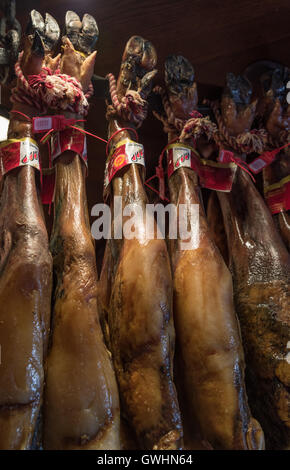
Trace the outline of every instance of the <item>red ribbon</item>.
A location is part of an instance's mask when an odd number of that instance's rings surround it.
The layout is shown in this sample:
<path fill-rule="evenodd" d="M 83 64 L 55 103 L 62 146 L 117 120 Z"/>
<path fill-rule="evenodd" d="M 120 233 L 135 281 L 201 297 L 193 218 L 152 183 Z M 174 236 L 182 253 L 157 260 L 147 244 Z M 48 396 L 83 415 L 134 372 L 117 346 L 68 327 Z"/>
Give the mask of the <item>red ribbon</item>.
<path fill-rule="evenodd" d="M 108 157 L 109 150 L 109 146 L 112 139 L 117 135 L 122 132 L 126 130 L 128 130 L 134 133 L 135 137 L 138 143 L 138 135 L 137 131 L 133 128 L 129 127 L 124 127 L 114 132 L 111 136 L 108 141 L 104 141 L 107 142 L 106 149 L 106 154 Z"/>

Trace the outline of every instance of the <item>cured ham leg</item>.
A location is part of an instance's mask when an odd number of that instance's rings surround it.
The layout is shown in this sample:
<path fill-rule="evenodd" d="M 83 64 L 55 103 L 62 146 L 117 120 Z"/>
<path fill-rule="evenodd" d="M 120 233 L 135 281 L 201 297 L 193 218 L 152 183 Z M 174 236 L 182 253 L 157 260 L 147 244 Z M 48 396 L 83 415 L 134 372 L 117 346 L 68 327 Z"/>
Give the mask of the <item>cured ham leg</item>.
<path fill-rule="evenodd" d="M 266 188 L 276 184 L 285 178 L 289 177 L 290 173 L 290 149 L 286 149 L 279 155 L 279 159 L 270 166 L 264 169 L 263 172 L 264 185 Z M 278 229 L 282 239 L 289 252 L 290 250 L 290 211 L 283 210 L 278 213 L 273 214 L 273 218 Z"/>
<path fill-rule="evenodd" d="M 111 265 L 111 291 L 109 304 L 107 295 L 102 295 L 103 309 L 107 311 L 110 335 L 110 344 L 119 385 L 123 413 L 136 434 L 141 449 L 179 449 L 182 445 L 182 429 L 175 387 L 172 376 L 172 365 L 174 346 L 174 333 L 172 317 L 172 288 L 170 264 L 165 241 L 160 239 L 147 239 L 145 231 L 145 219 L 141 218 L 135 225 L 135 232 L 138 238 L 117 240 L 112 239 L 108 242 L 106 260 L 101 279 L 100 288 L 105 286 L 107 267 Z M 117 88 L 119 100 L 123 98 L 130 83 L 132 90 L 139 88 L 141 99 L 146 98 L 156 62 L 156 55 L 152 45 L 143 39 L 135 36 L 128 41 L 123 57 Z M 144 217 L 147 198 L 143 184 L 143 176 L 142 165 L 130 164 L 112 179 L 112 195 L 121 197 L 123 207 L 129 203 L 141 210 Z M 125 126 L 133 127 L 132 122 L 111 116 L 109 124 L 109 136 Z M 134 137 L 129 131 L 123 131 L 111 139 L 111 149 L 121 139 Z M 128 217 L 120 221 L 123 228 Z"/>
<path fill-rule="evenodd" d="M 263 111 L 263 118 L 264 124 L 270 136 L 272 147 L 278 148 L 286 144 L 289 140 L 290 112 L 290 105 L 286 102 L 287 90 L 287 84 L 289 79 L 287 69 L 283 75 L 283 70 L 276 70 L 271 77 L 271 87 L 262 99 L 260 104 Z M 280 151 L 275 161 L 263 170 L 264 188 L 268 188 L 280 182 L 290 178 L 290 151 L 288 146 Z M 273 214 L 273 218 L 280 232 L 282 238 L 289 252 L 290 250 L 290 211 L 285 209 L 282 211 L 280 207 L 280 212 Z"/>
<path fill-rule="evenodd" d="M 222 214 L 220 206 L 216 192 L 212 191 L 209 197 L 207 208 L 207 219 L 208 223 L 214 243 L 219 250 L 227 266 L 228 264 L 228 251 L 226 234 L 223 222 Z"/>
<path fill-rule="evenodd" d="M 56 173 L 54 222 L 50 246 L 53 256 L 56 284 L 53 309 L 53 328 L 51 345 L 48 356 L 44 411 L 44 448 L 49 449 L 110 449 L 115 450 L 120 448 L 119 421 L 119 402 L 117 384 L 108 351 L 105 346 L 99 320 L 97 305 L 97 274 L 94 245 L 90 231 L 85 185 L 86 167 L 79 156 L 67 151 L 59 156 L 55 165 Z M 84 61 L 66 36 L 63 40 L 64 49 L 61 61 L 61 71 L 79 79 L 85 92 L 92 75 L 95 57 L 94 52 Z M 74 41 L 74 46 L 85 55 L 89 52 L 97 36 L 97 26 L 91 15 L 85 15 L 82 23 L 75 13 L 69 11 L 66 16 L 67 35 Z"/>
<path fill-rule="evenodd" d="M 252 418 L 248 405 L 244 377 L 244 358 L 239 329 L 234 307 L 231 275 L 212 239 L 200 197 L 197 174 L 191 168 L 181 167 L 173 173 L 169 180 L 169 185 L 171 202 L 179 209 L 181 204 L 199 204 L 199 238 L 198 247 L 188 240 L 185 250 L 179 235 L 178 240 L 170 240 L 170 252 L 173 271 L 174 289 L 174 318 L 178 345 L 177 360 L 178 374 L 183 379 L 186 397 L 186 412 L 190 414 L 192 421 L 197 419 L 204 439 L 215 449 L 262 449 L 264 444 L 263 432 L 258 422 Z M 172 111 L 177 119 L 186 120 L 190 118 L 189 113 L 197 106 L 197 95 L 193 69 L 190 63 L 181 56 L 169 56 L 165 64 L 165 79 L 168 96 Z M 172 131 L 169 135 L 169 141 L 180 135 Z M 192 73 L 188 74 L 190 68 Z"/>
<path fill-rule="evenodd" d="M 288 449 L 290 441 L 289 400 L 290 367 L 289 358 L 290 323 L 289 312 L 289 255 L 277 231 L 269 211 L 248 175 L 239 169 L 231 194 L 218 193 L 228 240 L 231 270 L 233 275 L 236 307 L 240 322 L 246 358 L 246 369 L 247 389 L 252 410 L 263 426 L 266 440 L 266 449 Z M 243 89 L 232 90 L 229 85 L 222 99 L 222 115 L 230 135 L 234 136 L 251 127 L 255 109 L 244 101 L 236 107 L 235 98 L 243 96 Z"/>
<path fill-rule="evenodd" d="M 0 204 L 0 341 L 1 349 L 0 380 L 0 449 L 30 449 L 43 397 L 44 367 L 49 333 L 52 275 L 52 261 L 48 245 L 48 238 L 38 191 L 36 171 L 32 166 L 22 166 L 7 173 L 4 178 Z M 45 54 L 41 39 L 37 32 L 26 37 L 24 52 L 22 59 L 22 68 L 25 75 L 40 72 Z M 31 122 L 18 114 L 12 113 L 8 133 L 8 139 L 19 139 L 32 136 Z M 32 118 L 39 112 L 32 106 L 16 103 L 13 108 Z M 55 20 L 47 14 L 46 18 L 48 26 L 58 29 Z"/>

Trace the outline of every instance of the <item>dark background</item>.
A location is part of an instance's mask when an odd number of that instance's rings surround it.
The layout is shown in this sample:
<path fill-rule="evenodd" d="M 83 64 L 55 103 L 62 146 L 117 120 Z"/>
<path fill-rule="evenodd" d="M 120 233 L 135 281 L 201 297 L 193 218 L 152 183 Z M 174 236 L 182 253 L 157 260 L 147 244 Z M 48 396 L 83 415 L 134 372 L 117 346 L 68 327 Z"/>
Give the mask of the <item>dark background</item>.
<path fill-rule="evenodd" d="M 119 0 L 17 0 L 17 18 L 24 29 L 28 19 L 28 12 L 34 8 L 43 14 L 49 11 L 63 29 L 66 10 L 74 10 L 81 16 L 86 12 L 94 16 L 98 24 L 100 32 L 95 70 L 96 75 L 105 77 L 108 72 L 118 73 L 122 53 L 127 40 L 131 36 L 137 34 L 152 41 L 157 50 L 159 73 L 155 82 L 162 82 L 163 65 L 166 56 L 173 53 L 183 55 L 191 61 L 195 68 L 200 98 L 218 96 L 227 72 L 240 73 L 250 64 L 258 60 L 265 59 L 277 61 L 289 66 L 290 58 L 290 0 L 284 0 L 163 0 L 147 1 Z M 105 159 L 105 145 L 90 137 L 88 137 L 89 174 L 87 184 L 89 211 L 95 203 L 102 201 L 103 178 Z M 167 141 L 160 124 L 150 115 L 140 131 L 140 141 L 144 144 L 147 166 L 147 176 L 152 176 L 159 153 Z M 93 98 L 86 129 L 106 139 L 105 103 Z M 5 90 L 3 100 L 4 104 L 9 105 L 9 93 Z M 98 242 L 97 251 L 101 254 L 103 243 Z"/>

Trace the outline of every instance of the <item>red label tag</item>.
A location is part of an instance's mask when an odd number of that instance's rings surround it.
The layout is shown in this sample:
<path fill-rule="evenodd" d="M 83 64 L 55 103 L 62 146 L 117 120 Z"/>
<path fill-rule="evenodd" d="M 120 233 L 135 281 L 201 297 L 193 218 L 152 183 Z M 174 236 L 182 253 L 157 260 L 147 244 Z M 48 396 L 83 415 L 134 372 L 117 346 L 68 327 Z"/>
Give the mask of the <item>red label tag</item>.
<path fill-rule="evenodd" d="M 39 154 L 39 150 L 36 142 L 29 138 L 18 139 L 20 140 L 13 139 L 7 140 L 1 144 L 0 149 L 0 157 L 1 171 L 2 175 L 18 167 L 24 166 L 28 165 L 40 170 Z"/>
<path fill-rule="evenodd" d="M 265 199 L 270 210 L 272 214 L 275 214 L 281 212 L 290 210 L 290 175 L 281 180 L 281 181 L 266 188 L 264 188 Z"/>
<path fill-rule="evenodd" d="M 188 167 L 195 171 L 199 177 L 200 185 L 205 188 L 219 191 L 230 192 L 232 188 L 232 184 L 235 176 L 236 169 L 236 165 L 232 163 L 219 163 L 208 160 L 202 159 L 199 156 L 193 149 L 183 144 L 171 144 L 168 148 L 167 152 L 168 170 L 168 178 L 170 178 L 174 171 L 175 171 L 181 167 Z"/>
<path fill-rule="evenodd" d="M 51 138 L 51 156 L 53 161 L 60 155 L 65 151 L 69 150 L 74 152 L 79 155 L 87 166 L 88 162 L 87 153 L 86 136 L 82 132 L 75 129 L 70 128 L 66 128 L 60 132 L 55 133 Z"/>
<path fill-rule="evenodd" d="M 229 163 L 233 161 L 234 157 L 234 153 L 228 150 L 222 149 L 220 149 L 218 158 L 217 159 L 218 162 L 223 163 Z"/>
<path fill-rule="evenodd" d="M 106 163 L 104 183 L 104 188 L 106 189 L 114 177 L 121 169 L 130 164 L 136 163 L 145 166 L 144 154 L 144 150 L 143 145 L 130 140 L 121 141 L 118 146 L 114 151 L 113 155 L 110 155 Z"/>
<path fill-rule="evenodd" d="M 76 123 L 76 119 L 67 119 L 65 116 L 61 115 L 54 115 L 50 116 L 46 116 L 34 117 L 32 120 L 33 133 L 43 133 L 48 131 L 52 129 L 52 130 L 57 131 L 61 131 L 68 127 L 68 126 L 72 125 Z"/>
<path fill-rule="evenodd" d="M 261 155 L 248 164 L 248 166 L 253 173 L 257 174 L 263 170 L 263 169 L 269 165 L 275 160 L 278 153 L 278 151 L 271 151 L 273 152 L 268 151 L 270 152 L 265 152 Z"/>

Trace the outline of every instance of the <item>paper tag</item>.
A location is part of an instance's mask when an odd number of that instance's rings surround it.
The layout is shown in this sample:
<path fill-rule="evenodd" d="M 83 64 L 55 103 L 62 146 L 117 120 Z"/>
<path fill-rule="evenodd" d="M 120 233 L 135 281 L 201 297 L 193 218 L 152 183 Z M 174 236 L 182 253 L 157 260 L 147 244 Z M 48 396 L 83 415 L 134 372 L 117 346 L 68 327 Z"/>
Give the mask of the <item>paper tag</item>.
<path fill-rule="evenodd" d="M 172 148 L 168 150 L 168 177 L 169 179 L 172 174 L 172 173 L 181 167 L 186 167 L 191 168 L 192 162 L 192 151 L 190 147 L 180 146 L 181 145 L 177 145 Z"/>
<path fill-rule="evenodd" d="M 35 117 L 32 119 L 33 127 L 33 132 L 35 133 L 47 131 L 51 129 L 53 125 L 53 121 L 52 117 L 48 116 L 44 117 Z"/>
<path fill-rule="evenodd" d="M 144 151 L 143 145 L 142 145 L 128 139 L 121 141 L 118 145 L 110 155 L 106 163 L 104 183 L 104 188 L 106 189 L 114 177 L 121 169 L 130 164 L 139 164 L 145 166 Z"/>
<path fill-rule="evenodd" d="M 236 166 L 233 162 L 227 163 L 220 163 L 205 159 L 201 159 L 196 150 L 185 144 L 174 143 L 169 145 L 167 151 L 168 173 L 168 179 L 172 176 L 173 172 L 182 167 L 188 167 L 195 171 L 198 175 L 200 184 L 202 187 L 214 190 L 226 192 L 230 192 L 232 188 L 232 184 L 235 176 Z"/>
<path fill-rule="evenodd" d="M 37 143 L 33 139 L 29 138 L 25 138 L 21 139 L 11 139 L 4 142 L 0 144 L 0 157 L 1 171 L 2 175 L 3 175 L 15 168 L 28 165 L 40 170 L 39 153 L 39 149 Z"/>
<path fill-rule="evenodd" d="M 60 132 L 55 132 L 51 138 L 51 154 L 52 162 L 60 155 L 64 152 L 69 150 L 79 155 L 87 166 L 88 164 L 87 151 L 86 138 L 85 134 L 80 131 L 71 128 L 67 128 Z"/>
<path fill-rule="evenodd" d="M 54 115 L 50 116 L 41 116 L 33 117 L 32 122 L 33 133 L 42 133 L 51 130 L 57 131 L 61 131 L 72 125 L 76 124 L 77 120 L 72 118 L 68 119 L 63 115 Z"/>
<path fill-rule="evenodd" d="M 272 214 L 275 214 L 281 212 L 290 210 L 290 174 L 284 178 L 279 182 L 264 188 L 265 199 L 270 210 Z"/>

